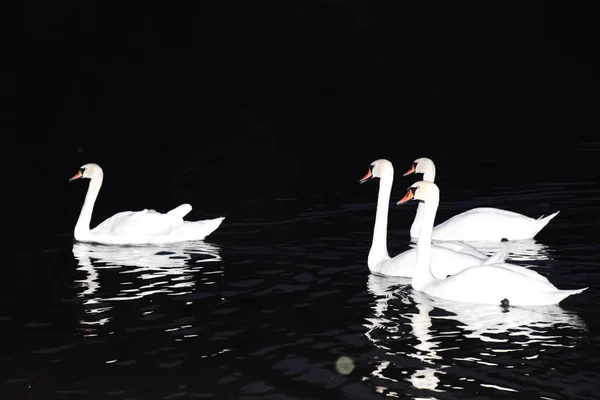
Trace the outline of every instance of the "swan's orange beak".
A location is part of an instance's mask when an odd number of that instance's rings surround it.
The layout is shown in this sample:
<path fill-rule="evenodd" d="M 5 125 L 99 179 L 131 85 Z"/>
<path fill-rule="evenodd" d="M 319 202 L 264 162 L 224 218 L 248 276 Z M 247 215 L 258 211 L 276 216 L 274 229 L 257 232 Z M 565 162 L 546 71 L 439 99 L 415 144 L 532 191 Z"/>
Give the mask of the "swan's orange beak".
<path fill-rule="evenodd" d="M 361 183 L 361 184 L 371 179 L 372 178 L 372 174 L 371 169 L 369 169 L 365 176 L 358 182 Z"/>
<path fill-rule="evenodd" d="M 80 171 L 78 171 L 74 176 L 69 179 L 69 182 L 71 182 L 82 178 L 83 176 L 82 172 Z"/>
<path fill-rule="evenodd" d="M 413 164 L 409 170 L 405 173 L 402 175 L 405 176 L 415 173 L 415 165 Z"/>
<path fill-rule="evenodd" d="M 412 190 L 409 189 L 405 196 L 400 200 L 397 203 L 397 205 L 400 205 L 405 203 L 413 199 L 414 198 L 414 194 Z"/>

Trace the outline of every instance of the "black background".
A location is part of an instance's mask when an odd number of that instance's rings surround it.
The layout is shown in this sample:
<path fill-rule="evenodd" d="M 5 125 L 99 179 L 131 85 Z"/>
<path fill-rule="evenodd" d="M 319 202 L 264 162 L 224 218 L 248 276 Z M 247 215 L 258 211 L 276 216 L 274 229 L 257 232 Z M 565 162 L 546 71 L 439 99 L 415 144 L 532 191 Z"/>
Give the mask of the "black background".
<path fill-rule="evenodd" d="M 82 164 L 94 161 L 103 167 L 106 177 L 95 211 L 93 225 L 120 210 L 149 208 L 165 211 L 187 201 L 194 206 L 190 220 L 226 215 L 228 224 L 279 218 L 277 198 L 298 198 L 290 207 L 309 208 L 318 204 L 334 208 L 351 201 L 374 201 L 372 191 L 362 190 L 357 182 L 373 159 L 387 158 L 394 162 L 398 177 L 416 157 L 427 156 L 435 160 L 446 190 L 557 180 L 595 174 L 596 158 L 581 151 L 597 140 L 598 85 L 597 13 L 583 1 L 503 3 L 499 2 L 365 1 L 135 2 L 120 3 L 27 1 L 10 12 L 2 84 L 4 204 L 8 231 L 14 242 L 72 232 L 87 184 L 66 183 Z M 399 195 L 410 182 L 402 182 L 393 195 Z"/>

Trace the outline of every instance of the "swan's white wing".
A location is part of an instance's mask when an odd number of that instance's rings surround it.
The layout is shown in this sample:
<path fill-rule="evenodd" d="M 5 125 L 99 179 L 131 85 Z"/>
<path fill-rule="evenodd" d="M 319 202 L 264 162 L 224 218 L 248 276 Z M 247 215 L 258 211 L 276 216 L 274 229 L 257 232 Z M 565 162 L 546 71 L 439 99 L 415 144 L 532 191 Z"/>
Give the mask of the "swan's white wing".
<path fill-rule="evenodd" d="M 186 240 L 202 240 L 218 228 L 224 219 L 224 217 L 220 217 L 216 218 L 197 221 L 183 221 L 183 224 L 175 229 L 168 235 L 156 238 L 156 243 L 165 242 L 172 242 Z"/>
<path fill-rule="evenodd" d="M 536 272 L 522 267 L 508 268 L 498 265 L 480 266 L 466 269 L 445 279 L 434 282 L 424 290 L 427 294 L 444 299 L 457 301 L 490 304 L 500 304 L 503 299 L 507 299 L 511 305 L 541 305 L 558 304 L 563 298 L 579 293 L 586 289 L 566 290 L 560 290 L 546 280 L 533 277 Z"/>
<path fill-rule="evenodd" d="M 176 216 L 183 218 L 192 210 L 192 206 L 189 204 L 185 203 L 171 210 L 166 214 Z"/>
<path fill-rule="evenodd" d="M 455 240 L 478 241 L 499 241 L 505 238 L 509 240 L 516 240 L 529 239 L 535 236 L 556 214 L 537 220 L 518 213 L 494 208 L 488 208 L 483 207 L 470 210 L 454 216 L 434 227 L 433 236 L 433 240 Z"/>
<path fill-rule="evenodd" d="M 526 276 L 531 279 L 550 284 L 549 280 L 544 276 L 533 270 L 523 266 L 512 264 L 505 262 L 501 262 L 494 265 L 494 266 L 503 268 L 508 269 Z"/>
<path fill-rule="evenodd" d="M 470 215 L 478 216 L 487 215 L 499 217 L 509 217 L 523 219 L 523 218 L 530 221 L 534 221 L 534 219 L 526 216 L 522 214 L 507 210 L 497 208 L 485 207 L 477 207 L 457 215 L 464 216 L 472 216 Z"/>
<path fill-rule="evenodd" d="M 457 252 L 469 254 L 478 258 L 482 260 L 487 260 L 488 256 L 471 245 L 461 241 L 438 241 L 431 245 L 435 246 L 439 246 L 444 247 Z"/>
<path fill-rule="evenodd" d="M 124 238 L 130 237 L 135 238 L 149 238 L 168 234 L 176 228 L 182 225 L 183 221 L 181 217 L 173 215 L 159 213 L 154 210 L 145 209 L 141 211 L 126 211 L 118 213 L 104 221 L 92 230 L 93 235 L 110 236 L 116 236 Z"/>

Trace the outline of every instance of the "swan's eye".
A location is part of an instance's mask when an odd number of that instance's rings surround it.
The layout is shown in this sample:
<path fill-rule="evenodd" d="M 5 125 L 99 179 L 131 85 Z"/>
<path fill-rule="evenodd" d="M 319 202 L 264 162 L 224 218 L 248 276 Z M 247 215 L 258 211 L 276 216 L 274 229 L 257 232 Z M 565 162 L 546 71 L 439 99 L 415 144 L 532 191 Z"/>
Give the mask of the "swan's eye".
<path fill-rule="evenodd" d="M 85 172 L 85 168 L 80 168 L 81 175 L 82 174 Z"/>

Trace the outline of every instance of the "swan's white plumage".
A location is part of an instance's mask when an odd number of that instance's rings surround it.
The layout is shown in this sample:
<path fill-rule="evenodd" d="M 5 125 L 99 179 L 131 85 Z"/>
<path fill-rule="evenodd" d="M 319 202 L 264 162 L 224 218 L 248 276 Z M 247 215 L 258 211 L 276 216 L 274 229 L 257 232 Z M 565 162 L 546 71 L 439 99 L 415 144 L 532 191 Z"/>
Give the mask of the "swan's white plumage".
<path fill-rule="evenodd" d="M 168 215 L 179 216 L 177 217 L 183 218 L 192 210 L 192 206 L 190 204 L 185 203 L 167 212 Z"/>
<path fill-rule="evenodd" d="M 434 257 L 431 248 L 431 240 L 435 216 L 439 202 L 439 188 L 432 182 L 420 181 L 413 184 L 410 192 L 398 203 L 403 203 L 410 200 L 419 200 L 424 202 L 423 218 L 417 245 L 417 261 L 411 283 L 414 289 L 438 298 L 455 301 L 488 304 L 499 304 L 506 299 L 510 305 L 532 306 L 557 304 L 568 296 L 580 293 L 587 289 L 561 290 L 557 288 L 544 277 L 532 270 L 519 266 L 506 263 L 486 264 L 463 269 L 455 274 L 444 279 L 437 279 L 432 273 L 431 261 Z"/>
<path fill-rule="evenodd" d="M 163 214 L 151 209 L 145 209 L 140 211 L 129 211 L 119 212 L 101 223 L 91 231 L 91 239 L 82 238 L 81 241 L 90 241 L 109 244 L 153 244 L 186 241 L 201 240 L 218 228 L 225 217 L 199 221 L 184 221 L 181 217 L 167 213 Z"/>
<path fill-rule="evenodd" d="M 108 218 L 92 229 L 89 228 L 93 207 L 103 181 L 103 170 L 96 164 L 87 164 L 81 167 L 81 171 L 70 180 L 89 178 L 90 182 L 83 206 L 75 228 L 74 236 L 77 241 L 111 244 L 133 245 L 169 243 L 187 241 L 202 240 L 218 228 L 225 217 L 196 221 L 184 221 L 183 218 L 193 209 L 190 204 L 185 203 L 163 214 L 151 209 L 146 209 L 139 211 L 126 211 L 120 212 Z"/>
<path fill-rule="evenodd" d="M 480 207 L 463 212 L 452 217 L 434 227 L 432 239 L 438 241 L 456 240 L 473 241 L 492 241 L 533 239 L 560 211 L 547 216 L 536 219 L 528 217 L 522 214 L 497 208 L 485 207 Z M 423 173 L 423 181 L 435 182 L 436 169 L 435 165 L 431 159 L 423 157 L 415 160 L 411 168 L 404 175 L 415 173 Z M 421 223 L 423 205 L 419 204 L 410 232 L 411 238 L 415 239 L 419 238 L 419 231 Z"/>
<path fill-rule="evenodd" d="M 373 178 L 380 178 L 379 186 L 378 199 L 372 245 L 368 257 L 368 266 L 371 272 L 376 274 L 401 277 L 412 277 L 416 263 L 416 249 L 412 248 L 391 258 L 387 250 L 387 223 L 390 197 L 394 171 L 393 166 L 388 160 L 381 159 L 372 162 L 369 171 L 360 182 L 364 182 Z M 488 256 L 469 245 L 458 242 L 449 242 L 433 246 L 431 263 L 434 275 L 440 279 L 466 268 L 477 265 L 489 260 Z M 507 253 L 502 252 L 494 257 L 495 261 L 504 261 Z"/>
<path fill-rule="evenodd" d="M 469 267 L 480 265 L 490 260 L 491 257 L 479 258 L 469 254 L 462 253 L 440 246 L 432 246 L 431 270 L 435 277 L 441 279 L 458 272 Z M 413 276 L 417 258 L 417 252 L 415 248 L 411 248 L 399 254 L 394 257 L 383 260 L 374 265 L 369 265 L 370 271 L 379 274 L 389 276 L 407 277 L 409 278 Z M 498 254 L 494 254 L 492 261 L 498 262 L 504 260 L 506 256 L 506 252 L 501 252 Z"/>
<path fill-rule="evenodd" d="M 448 249 L 453 250 L 460 253 L 468 254 L 483 260 L 487 260 L 488 256 L 484 253 L 476 248 L 464 242 L 458 241 L 451 240 L 447 241 L 439 241 L 432 245 L 433 246 L 444 247 Z M 495 254 L 507 254 L 504 252 L 499 252 Z"/>
<path fill-rule="evenodd" d="M 457 274 L 431 284 L 421 289 L 425 293 L 439 298 L 456 301 L 489 304 L 500 304 L 504 299 L 508 300 L 510 305 L 531 306 L 557 304 L 564 299 L 569 296 L 583 292 L 586 288 L 570 290 L 562 290 L 558 289 L 546 279 L 540 279 L 512 268 L 508 269 L 500 265 L 483 265 L 466 269 Z M 535 271 L 524 269 L 530 272 Z"/>
<path fill-rule="evenodd" d="M 435 240 L 455 240 L 459 238 L 466 241 L 500 241 L 504 239 L 511 240 L 518 240 L 531 239 L 557 215 L 559 211 L 545 217 L 536 219 L 528 217 L 518 213 L 502 209 L 485 207 L 475 208 L 454 216 L 443 222 L 435 226 L 432 238 Z"/>

